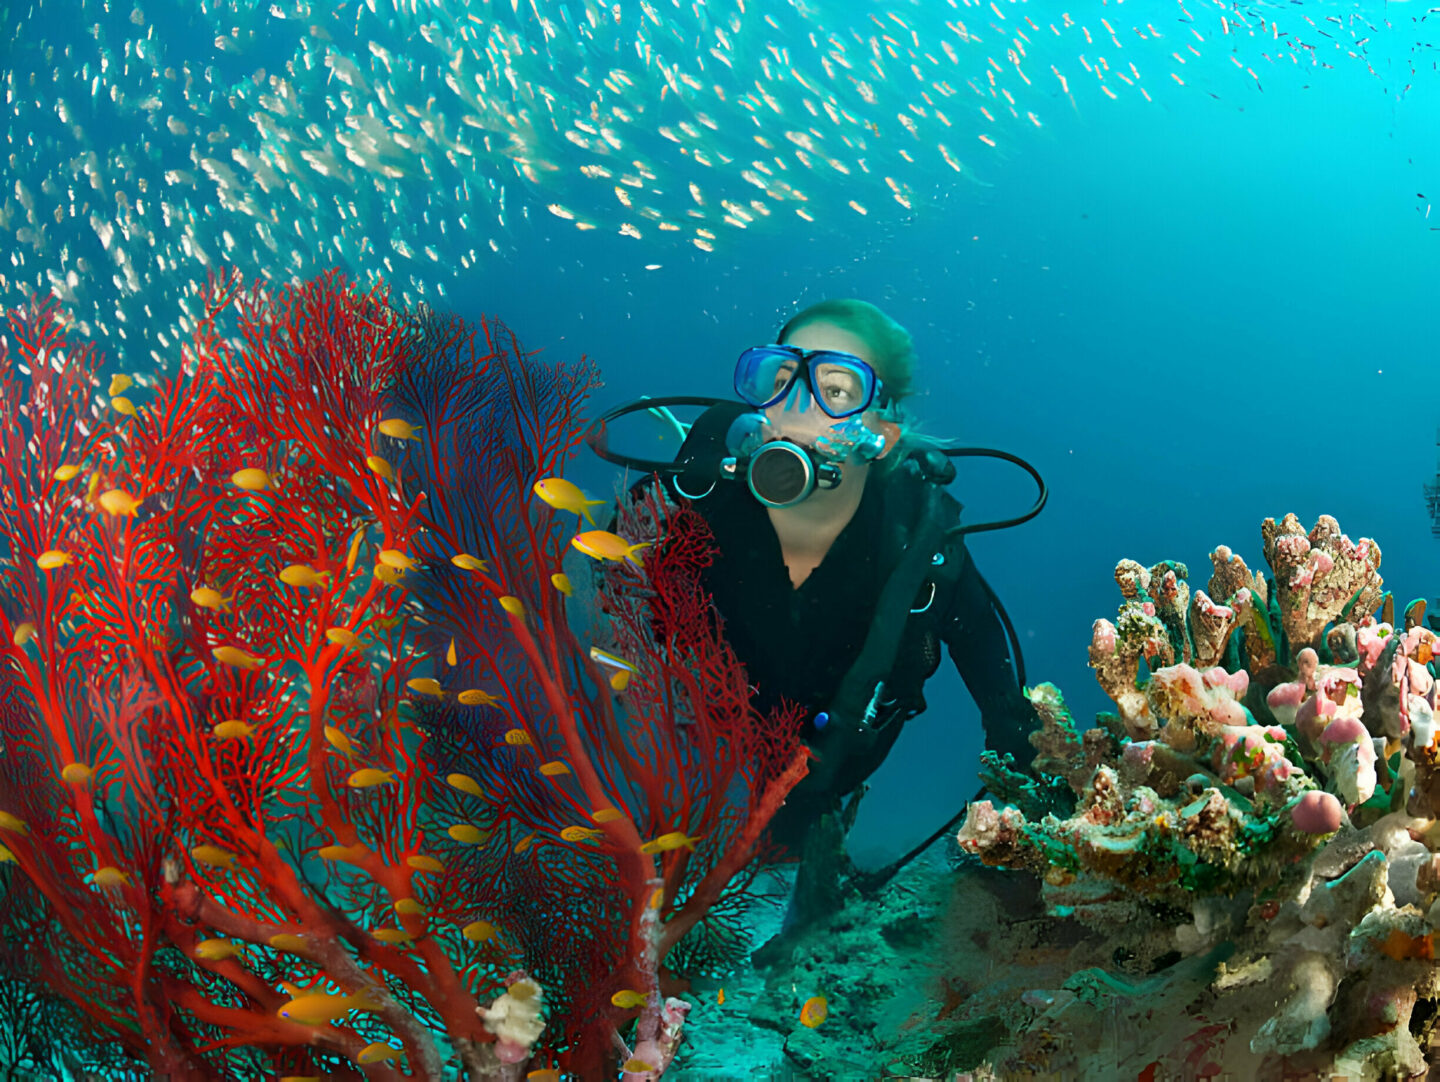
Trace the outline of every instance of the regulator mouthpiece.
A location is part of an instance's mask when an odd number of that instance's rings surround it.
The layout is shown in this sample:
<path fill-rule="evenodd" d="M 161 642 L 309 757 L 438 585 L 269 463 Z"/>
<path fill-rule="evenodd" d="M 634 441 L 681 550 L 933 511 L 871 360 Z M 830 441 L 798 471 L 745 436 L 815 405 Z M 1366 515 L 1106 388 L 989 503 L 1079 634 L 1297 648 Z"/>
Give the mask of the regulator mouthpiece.
<path fill-rule="evenodd" d="M 835 488 L 842 476 L 839 464 L 852 457 L 863 462 L 874 461 L 884 449 L 886 437 L 869 429 L 857 418 L 835 427 L 812 448 L 784 438 L 771 438 L 768 418 L 761 412 L 743 414 L 733 422 L 727 436 L 727 446 L 732 456 L 722 461 L 722 471 L 733 480 L 744 475 L 748 488 L 757 500 L 768 507 L 787 508 L 799 504 L 818 488 Z"/>
<path fill-rule="evenodd" d="M 746 471 L 747 485 L 757 500 L 769 507 L 786 508 L 802 503 L 817 487 L 832 488 L 840 483 L 840 471 L 837 465 L 818 461 L 818 456 L 811 450 L 787 440 L 773 440 L 766 443 L 750 457 Z"/>

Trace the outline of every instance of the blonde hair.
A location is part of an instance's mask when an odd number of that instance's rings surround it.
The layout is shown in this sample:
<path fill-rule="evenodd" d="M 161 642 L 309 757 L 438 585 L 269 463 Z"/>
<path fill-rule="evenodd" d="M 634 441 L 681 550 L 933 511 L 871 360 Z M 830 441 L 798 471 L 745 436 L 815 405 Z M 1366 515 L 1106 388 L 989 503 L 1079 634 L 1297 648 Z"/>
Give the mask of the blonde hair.
<path fill-rule="evenodd" d="M 804 309 L 789 319 L 778 332 L 777 343 L 782 344 L 795 332 L 808 325 L 823 322 L 833 325 L 865 342 L 872 354 L 876 372 L 890 396 L 898 401 L 912 394 L 916 359 L 912 338 L 904 327 L 873 304 L 859 299 L 833 299 L 819 302 Z"/>
<path fill-rule="evenodd" d="M 776 341 L 781 344 L 803 327 L 817 323 L 828 323 L 860 339 L 869 347 L 876 373 L 890 398 L 888 404 L 875 410 L 881 419 L 898 425 L 902 434 L 893 451 L 875 465 L 884 469 L 896 465 L 917 449 L 944 447 L 948 442 L 924 435 L 917 431 L 902 401 L 914 394 L 917 359 L 911 335 L 904 327 L 874 304 L 862 300 L 845 298 L 820 301 L 796 313 L 779 330 Z"/>

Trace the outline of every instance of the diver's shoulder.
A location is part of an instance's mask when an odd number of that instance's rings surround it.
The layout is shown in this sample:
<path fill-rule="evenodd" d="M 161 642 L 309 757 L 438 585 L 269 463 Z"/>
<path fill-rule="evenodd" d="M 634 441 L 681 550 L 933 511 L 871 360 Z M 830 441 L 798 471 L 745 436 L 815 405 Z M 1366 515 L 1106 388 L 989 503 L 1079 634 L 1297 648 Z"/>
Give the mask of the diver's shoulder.
<path fill-rule="evenodd" d="M 949 460 L 936 452 L 918 452 L 907 456 L 905 460 L 885 472 L 885 488 L 889 499 L 918 503 L 928 492 L 933 491 L 935 498 L 934 506 L 947 526 L 958 522 L 963 506 L 949 489 L 949 483 L 954 477 L 953 465 L 948 471 L 937 467 L 931 456 L 936 454 L 945 465 L 950 465 Z"/>

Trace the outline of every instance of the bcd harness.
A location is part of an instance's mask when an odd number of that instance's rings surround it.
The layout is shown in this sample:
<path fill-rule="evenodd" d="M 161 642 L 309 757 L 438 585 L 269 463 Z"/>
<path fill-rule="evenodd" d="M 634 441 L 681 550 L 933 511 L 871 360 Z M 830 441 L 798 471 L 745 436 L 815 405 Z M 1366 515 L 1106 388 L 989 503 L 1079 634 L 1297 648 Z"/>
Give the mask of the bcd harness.
<path fill-rule="evenodd" d="M 888 751 L 902 723 L 924 711 L 923 683 L 939 664 L 939 626 L 968 555 L 961 540 L 946 535 L 959 521 L 961 505 L 943 490 L 956 471 L 945 455 L 920 451 L 890 469 L 885 479 L 880 567 L 889 568 L 864 643 L 827 707 L 815 716 L 816 730 L 808 739 L 833 770 L 858 757 L 869 761 L 875 751 Z M 695 422 L 676 460 L 675 491 L 682 496 L 701 501 L 714 485 L 726 453 L 725 436 L 733 420 L 747 409 L 743 404 L 728 402 L 709 407 Z"/>

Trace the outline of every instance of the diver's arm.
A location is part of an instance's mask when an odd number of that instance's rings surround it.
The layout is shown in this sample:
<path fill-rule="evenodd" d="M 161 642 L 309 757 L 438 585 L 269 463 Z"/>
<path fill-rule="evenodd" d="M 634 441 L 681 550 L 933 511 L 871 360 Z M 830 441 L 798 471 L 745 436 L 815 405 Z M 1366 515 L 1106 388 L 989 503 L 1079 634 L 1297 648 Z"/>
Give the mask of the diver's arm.
<path fill-rule="evenodd" d="M 1029 733 L 1038 728 L 1038 718 L 1019 685 L 1010 654 L 1005 628 L 991 604 L 989 592 L 963 544 L 952 557 L 965 560 L 948 609 L 939 629 L 957 669 L 979 709 L 986 736 L 986 747 L 998 753 L 1011 753 L 1020 769 L 1028 768 L 1035 753 L 1028 740 Z"/>

